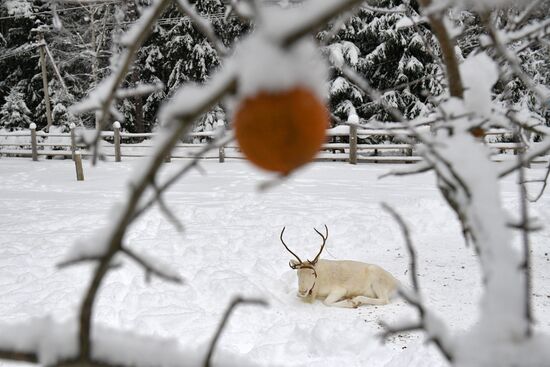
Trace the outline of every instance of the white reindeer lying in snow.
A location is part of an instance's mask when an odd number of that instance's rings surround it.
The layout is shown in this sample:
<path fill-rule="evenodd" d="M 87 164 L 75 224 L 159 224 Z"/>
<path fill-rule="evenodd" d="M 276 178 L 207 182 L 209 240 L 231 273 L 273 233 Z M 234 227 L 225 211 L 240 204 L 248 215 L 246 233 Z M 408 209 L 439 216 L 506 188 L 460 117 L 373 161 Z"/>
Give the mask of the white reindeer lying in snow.
<path fill-rule="evenodd" d="M 319 259 L 328 238 L 328 229 L 325 224 L 326 234 L 322 235 L 315 227 L 314 229 L 322 238 L 323 242 L 317 255 L 312 261 L 308 260 L 304 262 L 293 252 L 288 247 L 282 238 L 286 227 L 281 231 L 280 239 L 284 247 L 296 258 L 289 261 L 290 268 L 297 270 L 299 289 L 297 295 L 309 303 L 318 298 L 324 298 L 324 304 L 328 306 L 355 308 L 363 304 L 382 305 L 389 303 L 391 297 L 397 290 L 399 282 L 388 272 L 376 265 L 356 261 L 342 260 L 336 261 Z"/>

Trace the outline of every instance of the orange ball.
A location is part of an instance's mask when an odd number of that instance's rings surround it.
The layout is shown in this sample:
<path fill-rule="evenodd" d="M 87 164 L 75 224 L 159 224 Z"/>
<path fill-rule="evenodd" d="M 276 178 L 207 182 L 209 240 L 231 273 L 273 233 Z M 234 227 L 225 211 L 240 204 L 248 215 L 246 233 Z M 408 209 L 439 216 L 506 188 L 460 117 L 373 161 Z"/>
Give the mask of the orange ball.
<path fill-rule="evenodd" d="M 300 86 L 290 90 L 275 93 L 269 92 L 261 92 L 254 96 L 247 98 L 240 103 L 234 118 L 234 125 L 237 142 L 247 159 L 257 166 L 266 170 L 280 173 L 286 175 L 295 169 L 311 161 L 320 149 L 326 138 L 326 130 L 329 124 L 328 108 L 309 90 Z"/>

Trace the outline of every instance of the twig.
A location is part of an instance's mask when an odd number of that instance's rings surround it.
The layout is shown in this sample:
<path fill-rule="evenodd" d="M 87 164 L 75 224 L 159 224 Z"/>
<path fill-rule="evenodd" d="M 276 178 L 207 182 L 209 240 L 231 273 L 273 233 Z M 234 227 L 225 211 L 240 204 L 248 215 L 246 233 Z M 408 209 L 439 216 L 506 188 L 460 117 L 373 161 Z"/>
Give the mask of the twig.
<path fill-rule="evenodd" d="M 65 261 L 63 261 L 57 264 L 57 268 L 61 269 L 72 266 L 82 264 L 80 263 L 99 261 L 103 258 L 100 256 L 90 256 L 88 257 L 81 257 L 77 259 L 73 259 Z"/>
<path fill-rule="evenodd" d="M 406 224 L 402 218 L 392 207 L 385 203 L 382 203 L 382 208 L 388 212 L 394 219 L 400 227 L 405 240 L 406 247 L 408 251 L 410 263 L 409 264 L 411 281 L 414 289 L 417 295 L 420 291 L 419 284 L 417 277 L 417 261 L 416 252 L 413 246 L 412 241 L 410 237 L 410 232 Z"/>
<path fill-rule="evenodd" d="M 162 193 L 159 188 L 155 181 L 152 185 L 154 189 L 156 201 L 161 211 L 172 224 L 179 233 L 183 232 L 184 228 L 183 224 L 179 220 L 175 214 L 173 213 L 165 202 L 163 198 Z"/>
<path fill-rule="evenodd" d="M 550 164 L 549 164 L 546 170 L 545 177 L 537 182 L 542 182 L 543 184 L 538 194 L 533 198 L 532 198 L 528 196 L 528 200 L 531 202 L 537 202 L 542 196 L 546 190 L 548 182 L 548 180 L 550 176 Z M 528 181 L 524 181 L 524 183 L 530 182 Z"/>
<path fill-rule="evenodd" d="M 232 313 L 236 307 L 242 304 L 250 304 L 264 306 L 264 307 L 269 305 L 265 300 L 259 299 L 248 299 L 239 297 L 235 297 L 226 310 L 223 317 L 213 338 L 210 344 L 203 366 L 206 367 L 211 367 L 211 360 L 215 349 L 221 335 Z"/>
<path fill-rule="evenodd" d="M 532 326 L 533 322 L 532 307 L 532 292 L 531 269 L 531 257 L 530 253 L 529 226 L 530 228 L 529 219 L 527 193 L 524 181 L 525 181 L 525 172 L 523 156 L 525 156 L 522 149 L 518 154 L 518 159 L 520 164 L 519 173 L 519 182 L 518 184 L 520 193 L 521 222 L 524 227 L 522 230 L 522 240 L 524 255 L 524 261 L 522 265 L 525 278 L 525 317 L 527 322 L 526 331 L 526 337 L 529 338 L 532 336 Z"/>
<path fill-rule="evenodd" d="M 383 179 L 390 176 L 402 176 L 419 174 L 423 173 L 428 172 L 434 169 L 433 165 L 429 164 L 425 162 L 422 162 L 415 165 L 409 169 L 407 170 L 393 170 L 379 176 L 378 179 Z"/>
<path fill-rule="evenodd" d="M 137 263 L 143 267 L 147 274 L 152 274 L 167 281 L 174 282 L 172 283 L 182 284 L 183 282 L 182 278 L 179 276 L 167 273 L 152 264 L 147 260 L 133 251 L 126 247 L 122 247 L 120 251 L 125 254 Z"/>

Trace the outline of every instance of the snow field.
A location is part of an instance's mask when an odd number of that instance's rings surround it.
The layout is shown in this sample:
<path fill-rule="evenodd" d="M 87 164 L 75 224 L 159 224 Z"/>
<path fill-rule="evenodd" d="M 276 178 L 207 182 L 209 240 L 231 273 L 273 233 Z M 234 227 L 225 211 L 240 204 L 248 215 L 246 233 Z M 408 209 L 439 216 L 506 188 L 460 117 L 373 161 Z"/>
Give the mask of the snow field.
<path fill-rule="evenodd" d="M 418 274 L 425 299 L 448 323 L 452 330 L 459 332 L 475 322 L 480 287 L 479 272 L 473 250 L 465 248 L 455 216 L 440 197 L 431 174 L 409 177 L 378 180 L 379 176 L 395 166 L 322 163 L 311 165 L 277 187 L 265 193 L 258 193 L 257 186 L 269 178 L 243 162 L 203 162 L 207 176 L 193 172 L 175 185 L 165 198 L 186 228 L 179 234 L 156 208 L 133 225 L 126 239 L 130 247 L 140 253 L 145 252 L 178 270 L 185 279 L 185 285 L 177 286 L 154 279 L 150 284 L 145 283 L 141 269 L 121 256 L 125 266 L 109 274 L 97 301 L 95 320 L 103 325 L 146 335 L 174 337 L 190 351 L 202 351 L 210 340 L 227 305 L 234 295 L 264 297 L 271 307 L 243 306 L 236 310 L 220 342 L 215 363 L 222 366 L 230 354 L 242 357 L 259 366 L 446 366 L 434 347 L 424 345 L 421 334 L 404 334 L 393 337 L 383 346 L 375 335 L 380 332 L 379 320 L 390 322 L 415 317 L 415 312 L 400 299 L 387 306 L 365 306 L 352 310 L 326 307 L 319 302 L 305 305 L 296 296 L 296 275 L 287 265 L 290 257 L 279 241 L 279 232 L 286 225 L 285 241 L 301 258 L 314 257 L 321 240 L 312 228 L 329 225 L 329 237 L 323 257 L 364 261 L 379 264 L 407 285 L 409 281 L 408 260 L 399 228 L 379 206 L 384 200 L 402 214 L 410 225 L 419 260 Z M 65 321 L 73 318 L 90 275 L 90 264 L 59 271 L 54 265 L 64 259 L 75 241 L 90 238 L 96 231 L 109 223 L 109 211 L 123 198 L 128 179 L 141 161 L 99 163 L 98 167 L 85 166 L 85 182 L 77 182 L 74 177 L 74 165 L 70 160 L 33 162 L 25 159 L 0 159 L 0 323 L 18 322 L 51 314 L 55 320 Z M 534 302 L 538 330 L 550 330 L 550 275 L 548 250 L 549 228 L 533 234 Z M 501 189 L 505 205 L 514 213 L 518 213 L 517 188 L 513 177 L 504 181 Z M 530 208 L 543 224 L 550 220 L 549 200 L 547 195 Z M 163 176 L 183 163 L 176 160 L 166 166 Z M 533 169 L 529 173 L 534 176 L 543 174 L 543 170 Z M 0 360 L 1 367 L 12 365 Z"/>

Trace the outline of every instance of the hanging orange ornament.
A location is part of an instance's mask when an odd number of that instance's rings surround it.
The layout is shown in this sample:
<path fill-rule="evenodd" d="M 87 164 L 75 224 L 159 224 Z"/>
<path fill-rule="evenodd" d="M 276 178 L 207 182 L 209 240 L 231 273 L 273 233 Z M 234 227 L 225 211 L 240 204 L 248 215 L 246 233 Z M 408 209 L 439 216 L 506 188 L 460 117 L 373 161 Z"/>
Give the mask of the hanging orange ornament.
<path fill-rule="evenodd" d="M 325 141 L 325 136 L 329 123 L 329 117 L 327 108 L 312 91 L 303 87 L 296 87 L 288 90 L 275 92 L 260 92 L 243 100 L 238 107 L 234 119 L 234 125 L 237 142 L 247 159 L 258 167 L 285 175 L 311 161 L 316 155 Z"/>

